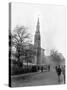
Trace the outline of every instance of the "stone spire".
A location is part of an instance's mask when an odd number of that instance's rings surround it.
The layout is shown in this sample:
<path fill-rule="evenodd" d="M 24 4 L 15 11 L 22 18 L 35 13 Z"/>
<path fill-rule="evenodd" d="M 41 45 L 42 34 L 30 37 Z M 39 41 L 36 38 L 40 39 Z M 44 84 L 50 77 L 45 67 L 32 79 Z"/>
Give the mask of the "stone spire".
<path fill-rule="evenodd" d="M 36 30 L 34 40 L 34 45 L 36 49 L 36 57 L 37 65 L 40 65 L 41 59 L 41 41 L 40 32 L 40 28 L 39 17 L 38 19 L 36 27 Z"/>
<path fill-rule="evenodd" d="M 34 43 L 35 47 L 40 47 L 41 45 L 40 46 L 41 41 L 40 32 L 40 28 L 39 17 L 38 19 L 36 27 L 36 30 L 34 39 Z"/>
<path fill-rule="evenodd" d="M 39 17 L 38 19 L 36 28 L 36 32 L 40 32 L 40 28 Z"/>

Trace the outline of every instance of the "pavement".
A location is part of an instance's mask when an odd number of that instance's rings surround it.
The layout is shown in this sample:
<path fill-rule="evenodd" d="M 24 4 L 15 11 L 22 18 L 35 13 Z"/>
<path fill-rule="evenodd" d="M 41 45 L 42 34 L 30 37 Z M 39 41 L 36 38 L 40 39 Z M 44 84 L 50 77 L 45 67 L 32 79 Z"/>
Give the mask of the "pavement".
<path fill-rule="evenodd" d="M 45 72 L 41 72 L 31 73 L 19 75 L 11 76 L 11 86 L 14 87 L 20 87 L 31 86 L 35 86 L 48 85 L 54 85 L 63 84 L 63 77 L 61 74 L 60 81 L 59 83 L 58 81 L 58 77 L 55 71 L 51 71 L 47 72 L 43 71 Z"/>

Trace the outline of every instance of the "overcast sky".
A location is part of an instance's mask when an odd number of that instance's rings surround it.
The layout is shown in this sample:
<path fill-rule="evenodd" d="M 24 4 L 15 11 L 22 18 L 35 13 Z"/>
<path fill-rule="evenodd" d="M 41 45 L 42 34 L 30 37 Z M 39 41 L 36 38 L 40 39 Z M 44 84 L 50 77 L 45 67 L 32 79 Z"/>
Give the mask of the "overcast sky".
<path fill-rule="evenodd" d="M 39 16 L 40 26 L 41 42 L 41 47 L 45 49 L 46 49 L 46 50 L 45 54 L 48 55 L 50 50 L 53 49 L 55 49 L 62 53 L 63 53 L 64 57 L 65 55 L 65 8 L 64 6 L 48 5 L 31 4 L 20 3 L 12 3 L 12 12 L 11 19 L 12 21 L 11 28 L 12 26 L 11 30 L 15 30 L 13 29 L 17 26 L 16 25 L 22 26 L 23 24 L 24 26 L 29 28 L 28 32 L 29 31 L 32 35 L 34 39 L 34 33 L 35 35 L 37 20 Z"/>

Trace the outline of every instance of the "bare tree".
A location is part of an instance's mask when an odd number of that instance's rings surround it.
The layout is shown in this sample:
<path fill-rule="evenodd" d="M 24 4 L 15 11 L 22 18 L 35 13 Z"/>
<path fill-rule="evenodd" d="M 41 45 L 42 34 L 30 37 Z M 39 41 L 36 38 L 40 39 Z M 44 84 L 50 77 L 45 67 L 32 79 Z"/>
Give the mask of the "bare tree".
<path fill-rule="evenodd" d="M 51 50 L 50 55 L 52 59 L 53 62 L 58 65 L 59 63 L 59 65 L 64 62 L 65 62 L 65 59 L 63 55 L 61 54 L 63 53 L 60 53 L 56 50 Z"/>
<path fill-rule="evenodd" d="M 18 62 L 20 62 L 20 58 L 23 54 L 24 55 L 25 52 L 24 47 L 25 45 L 30 43 L 31 41 L 31 35 L 29 33 L 28 34 L 26 30 L 29 29 L 24 27 L 24 26 L 19 27 L 17 26 L 13 32 L 12 36 L 12 40 L 10 41 L 12 42 L 11 45 L 14 46 L 15 46 L 16 50 L 16 54 L 15 54 L 18 59 Z"/>
<path fill-rule="evenodd" d="M 21 45 L 26 44 L 30 42 L 31 42 L 31 36 L 28 32 L 27 34 L 27 30 L 28 28 L 23 27 L 25 26 L 18 27 L 20 26 L 16 26 L 16 27 L 13 32 L 12 39 L 12 44 L 16 46 L 18 45 L 16 44 L 23 44 Z"/>

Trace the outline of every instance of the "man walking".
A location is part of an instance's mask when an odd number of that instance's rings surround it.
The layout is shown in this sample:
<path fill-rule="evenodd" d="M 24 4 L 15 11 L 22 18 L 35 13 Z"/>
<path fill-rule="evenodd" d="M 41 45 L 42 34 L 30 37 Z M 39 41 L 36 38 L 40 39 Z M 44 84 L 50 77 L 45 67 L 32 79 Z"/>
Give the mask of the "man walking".
<path fill-rule="evenodd" d="M 56 69 L 56 71 L 58 76 L 58 80 L 59 84 L 60 82 L 61 70 L 60 65 L 59 65 L 55 67 Z"/>

